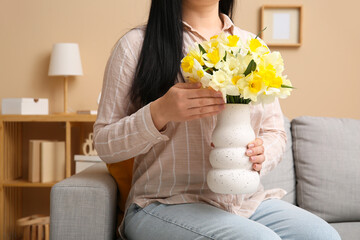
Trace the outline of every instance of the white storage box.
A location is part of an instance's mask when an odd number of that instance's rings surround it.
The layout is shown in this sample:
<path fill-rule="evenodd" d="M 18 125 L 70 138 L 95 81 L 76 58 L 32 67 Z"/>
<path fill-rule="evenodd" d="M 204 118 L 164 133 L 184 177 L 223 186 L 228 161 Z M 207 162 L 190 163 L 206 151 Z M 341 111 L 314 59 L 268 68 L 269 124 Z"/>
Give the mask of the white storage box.
<path fill-rule="evenodd" d="M 80 155 L 76 155 L 74 156 L 75 164 L 75 172 L 76 174 L 82 171 L 98 162 L 102 162 L 102 161 L 99 156 L 92 156 Z"/>
<path fill-rule="evenodd" d="M 6 98 L 2 99 L 2 114 L 6 115 L 7 114 L 33 115 L 47 115 L 49 112 L 48 103 L 48 99 L 44 99 L 24 98 Z"/>

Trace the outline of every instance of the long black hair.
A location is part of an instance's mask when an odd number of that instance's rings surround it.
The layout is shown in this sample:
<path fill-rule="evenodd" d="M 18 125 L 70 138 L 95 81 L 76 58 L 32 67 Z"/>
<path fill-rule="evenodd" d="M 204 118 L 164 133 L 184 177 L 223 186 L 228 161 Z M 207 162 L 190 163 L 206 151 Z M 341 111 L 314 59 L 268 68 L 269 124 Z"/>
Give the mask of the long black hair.
<path fill-rule="evenodd" d="M 180 62 L 183 56 L 182 50 L 183 48 L 183 34 L 182 11 L 182 0 L 152 0 L 150 11 L 141 52 L 136 70 L 134 80 L 130 92 L 129 92 L 131 100 L 143 106 L 153 101 L 162 96 L 175 84 L 176 78 L 180 70 Z M 231 19 L 234 6 L 234 0 L 221 0 L 219 3 L 219 12 L 228 15 Z"/>

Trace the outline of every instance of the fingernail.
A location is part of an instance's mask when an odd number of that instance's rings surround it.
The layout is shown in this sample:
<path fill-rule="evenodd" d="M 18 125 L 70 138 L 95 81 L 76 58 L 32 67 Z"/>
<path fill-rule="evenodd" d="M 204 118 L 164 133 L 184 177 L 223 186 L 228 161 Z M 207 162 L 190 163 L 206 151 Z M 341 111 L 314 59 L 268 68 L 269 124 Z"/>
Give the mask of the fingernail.
<path fill-rule="evenodd" d="M 252 150 L 248 150 L 245 152 L 249 155 L 253 153 L 253 151 Z"/>
<path fill-rule="evenodd" d="M 248 147 L 250 148 L 254 147 L 254 144 L 249 144 Z"/>
<path fill-rule="evenodd" d="M 256 159 L 254 157 L 250 157 L 250 161 L 254 162 L 253 161 Z"/>

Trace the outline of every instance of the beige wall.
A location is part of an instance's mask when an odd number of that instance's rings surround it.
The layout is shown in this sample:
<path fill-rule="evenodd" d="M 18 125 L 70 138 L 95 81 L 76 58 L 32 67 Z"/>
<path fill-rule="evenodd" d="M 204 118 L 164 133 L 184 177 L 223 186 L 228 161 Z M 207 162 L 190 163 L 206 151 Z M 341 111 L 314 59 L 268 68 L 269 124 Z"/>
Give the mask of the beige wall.
<path fill-rule="evenodd" d="M 59 78 L 48 78 L 47 73 L 52 44 L 58 42 L 75 42 L 79 43 L 83 65 L 84 75 L 71 80 L 69 86 L 69 107 L 72 111 L 97 108 L 96 100 L 101 88 L 104 68 L 112 47 L 119 37 L 134 26 L 145 22 L 150 0 L 0 0 L 0 98 L 13 97 L 36 97 L 49 98 L 51 112 L 61 112 L 63 108 L 63 81 Z M 234 22 L 241 28 L 257 33 L 259 29 L 259 10 L 262 4 L 302 4 L 304 8 L 303 45 L 299 48 L 280 48 L 271 50 L 280 50 L 285 60 L 286 73 L 297 88 L 290 98 L 281 102 L 285 114 L 290 118 L 302 115 L 360 118 L 360 79 L 357 72 L 360 68 L 360 43 L 359 18 L 360 1 L 356 0 L 337 1 L 333 0 L 238 0 Z"/>

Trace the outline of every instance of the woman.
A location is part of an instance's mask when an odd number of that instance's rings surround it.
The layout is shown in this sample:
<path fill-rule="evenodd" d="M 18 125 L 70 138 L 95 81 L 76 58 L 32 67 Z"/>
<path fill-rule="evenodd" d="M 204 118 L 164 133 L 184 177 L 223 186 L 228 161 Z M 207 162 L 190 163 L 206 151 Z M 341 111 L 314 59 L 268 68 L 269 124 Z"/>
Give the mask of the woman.
<path fill-rule="evenodd" d="M 233 195 L 224 195 L 211 192 L 206 183 L 206 175 L 210 167 L 208 158 L 211 147 L 211 134 L 216 122 L 216 115 L 224 109 L 224 102 L 220 93 L 213 90 L 203 89 L 197 84 L 184 83 L 180 71 L 180 62 L 188 47 L 196 41 L 201 42 L 221 32 L 239 35 L 244 41 L 251 33 L 235 27 L 230 19 L 234 0 L 161 0 L 153 0 L 147 26 L 134 29 L 129 32 L 118 41 L 108 62 L 106 69 L 98 118 L 94 126 L 95 145 L 99 155 L 106 163 L 114 163 L 135 157 L 133 173 L 133 183 L 126 206 L 128 211 L 121 227 L 121 235 L 130 239 L 182 239 L 333 239 L 340 239 L 336 231 L 320 218 L 279 199 L 285 194 L 284 190 L 276 189 L 265 191 L 261 185 L 255 194 Z M 254 142 L 249 143 L 247 154 L 253 165 L 253 169 L 263 175 L 273 169 L 280 160 L 285 146 L 286 136 L 284 131 L 282 114 L 278 101 L 271 104 L 251 106 L 251 123 L 257 137 Z"/>

